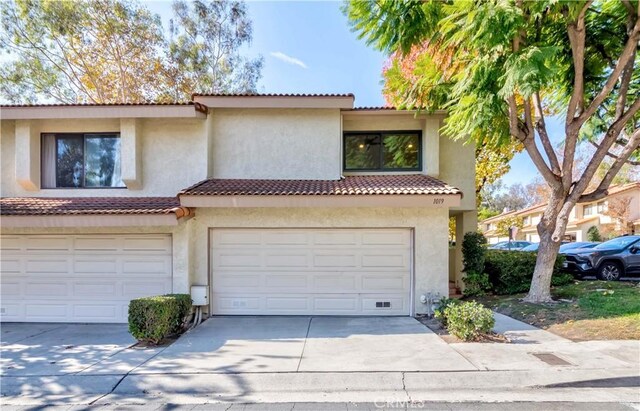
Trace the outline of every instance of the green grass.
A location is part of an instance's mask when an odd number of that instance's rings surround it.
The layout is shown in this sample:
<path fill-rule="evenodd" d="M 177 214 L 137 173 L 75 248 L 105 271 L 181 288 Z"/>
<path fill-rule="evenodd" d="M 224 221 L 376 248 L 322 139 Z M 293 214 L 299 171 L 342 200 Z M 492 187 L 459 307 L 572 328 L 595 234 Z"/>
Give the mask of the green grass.
<path fill-rule="evenodd" d="M 626 282 L 577 281 L 571 284 L 552 288 L 552 295 L 558 302 L 551 304 L 530 304 L 521 301 L 525 294 L 520 294 L 505 296 L 488 296 L 475 298 L 476 300 L 497 311 L 575 340 L 602 339 L 640 339 L 640 285 Z"/>

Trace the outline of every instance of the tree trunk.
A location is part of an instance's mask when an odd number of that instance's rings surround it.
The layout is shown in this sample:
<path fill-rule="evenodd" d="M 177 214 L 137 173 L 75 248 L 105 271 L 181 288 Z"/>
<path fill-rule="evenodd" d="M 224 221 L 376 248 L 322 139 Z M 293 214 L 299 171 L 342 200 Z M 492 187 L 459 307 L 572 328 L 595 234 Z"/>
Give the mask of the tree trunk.
<path fill-rule="evenodd" d="M 524 301 L 532 303 L 543 303 L 552 301 L 550 290 L 551 280 L 553 273 L 554 265 L 557 258 L 559 249 L 567 224 L 570 212 L 574 205 L 570 204 L 566 201 L 556 200 L 552 198 L 549 203 L 538 226 L 538 231 L 540 238 L 540 244 L 537 255 L 536 263 L 532 279 L 530 290 Z"/>

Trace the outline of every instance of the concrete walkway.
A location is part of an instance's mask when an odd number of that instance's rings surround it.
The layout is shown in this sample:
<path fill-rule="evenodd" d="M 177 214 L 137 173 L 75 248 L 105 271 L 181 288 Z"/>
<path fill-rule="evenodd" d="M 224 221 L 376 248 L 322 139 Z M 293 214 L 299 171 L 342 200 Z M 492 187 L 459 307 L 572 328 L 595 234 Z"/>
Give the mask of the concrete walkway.
<path fill-rule="evenodd" d="M 52 340 L 61 343 L 47 348 L 45 342 L 56 336 L 54 329 L 34 336 L 5 336 L 3 327 L 1 405 L 46 404 L 189 404 L 267 402 L 271 403 L 296 402 L 453 401 L 560 401 L 633 403 L 640 402 L 640 341 L 573 342 L 496 313 L 496 330 L 512 338 L 513 344 L 485 343 L 448 344 L 413 318 L 279 317 L 215 317 L 183 336 L 171 346 L 145 350 L 124 348 L 117 344 L 93 344 L 91 349 L 80 349 L 76 361 L 64 344 L 70 340 L 62 335 Z M 43 358 L 52 353 L 59 356 L 55 364 L 46 365 Z"/>

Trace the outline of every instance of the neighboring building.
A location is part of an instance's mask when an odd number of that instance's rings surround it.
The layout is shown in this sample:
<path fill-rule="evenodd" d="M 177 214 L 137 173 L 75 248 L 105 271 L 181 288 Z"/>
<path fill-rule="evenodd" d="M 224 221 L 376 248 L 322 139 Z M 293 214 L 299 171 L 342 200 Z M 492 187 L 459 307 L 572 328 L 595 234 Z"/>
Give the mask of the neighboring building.
<path fill-rule="evenodd" d="M 1 106 L 1 131 L 1 320 L 8 321 L 69 322 L 125 322 L 131 298 L 168 293 L 189 293 L 191 285 L 206 285 L 210 291 L 209 314 L 413 315 L 427 311 L 419 296 L 429 292 L 447 295 L 450 280 L 459 281 L 462 268 L 460 246 L 456 247 L 453 268 L 449 274 L 448 219 L 455 216 L 459 235 L 478 226 L 474 194 L 474 148 L 440 134 L 444 113 L 426 114 L 383 108 L 353 108 L 354 95 L 194 95 L 192 103 L 174 104 Z"/>
<path fill-rule="evenodd" d="M 565 241 L 587 241 L 587 233 L 590 228 L 595 226 L 603 236 L 616 235 L 613 233 L 640 233 L 640 181 L 628 184 L 613 186 L 609 189 L 609 195 L 605 198 L 595 202 L 578 204 L 571 212 L 565 235 Z M 540 238 L 536 230 L 547 204 L 540 204 L 521 210 L 506 212 L 483 221 L 479 225 L 479 229 L 487 238 L 490 244 L 508 240 L 508 236 L 500 235 L 497 231 L 498 222 L 509 217 L 517 217 L 522 219 L 523 227 L 518 232 L 516 239 L 534 242 L 539 242 Z M 614 209 L 618 211 L 619 219 L 611 215 Z M 621 220 L 626 220 L 627 227 L 621 227 Z"/>

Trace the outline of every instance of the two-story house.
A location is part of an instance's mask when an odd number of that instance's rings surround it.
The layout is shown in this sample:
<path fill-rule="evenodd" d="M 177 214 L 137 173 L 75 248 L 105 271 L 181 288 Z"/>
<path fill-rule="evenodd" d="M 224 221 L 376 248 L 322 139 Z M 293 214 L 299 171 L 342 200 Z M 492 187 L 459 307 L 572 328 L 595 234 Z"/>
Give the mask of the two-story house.
<path fill-rule="evenodd" d="M 353 108 L 354 95 L 195 95 L 192 102 L 178 104 L 1 106 L 1 319 L 5 321 L 80 322 L 125 322 L 131 298 L 168 293 L 189 293 L 191 285 L 207 285 L 210 295 L 208 314 L 412 315 L 427 311 L 420 297 L 428 292 L 446 295 L 449 288 L 448 219 L 456 216 L 458 234 L 477 229 L 474 190 L 474 149 L 439 133 L 445 113 L 423 114 L 386 108 Z M 452 274 L 452 279 L 460 280 L 460 248 Z"/>
<path fill-rule="evenodd" d="M 607 197 L 599 201 L 579 204 L 572 209 L 570 215 L 565 235 L 565 241 L 588 241 L 587 233 L 591 227 L 596 227 L 600 234 L 607 236 L 617 233 L 623 234 L 640 233 L 640 182 L 634 182 L 610 187 Z M 546 207 L 546 203 L 519 210 L 509 211 L 482 221 L 479 225 L 480 231 L 484 233 L 490 244 L 508 240 L 507 236 L 497 230 L 498 222 L 511 217 L 516 217 L 522 219 L 522 228 L 518 230 L 516 239 L 534 242 L 539 242 L 540 238 L 537 231 L 537 226 Z"/>

